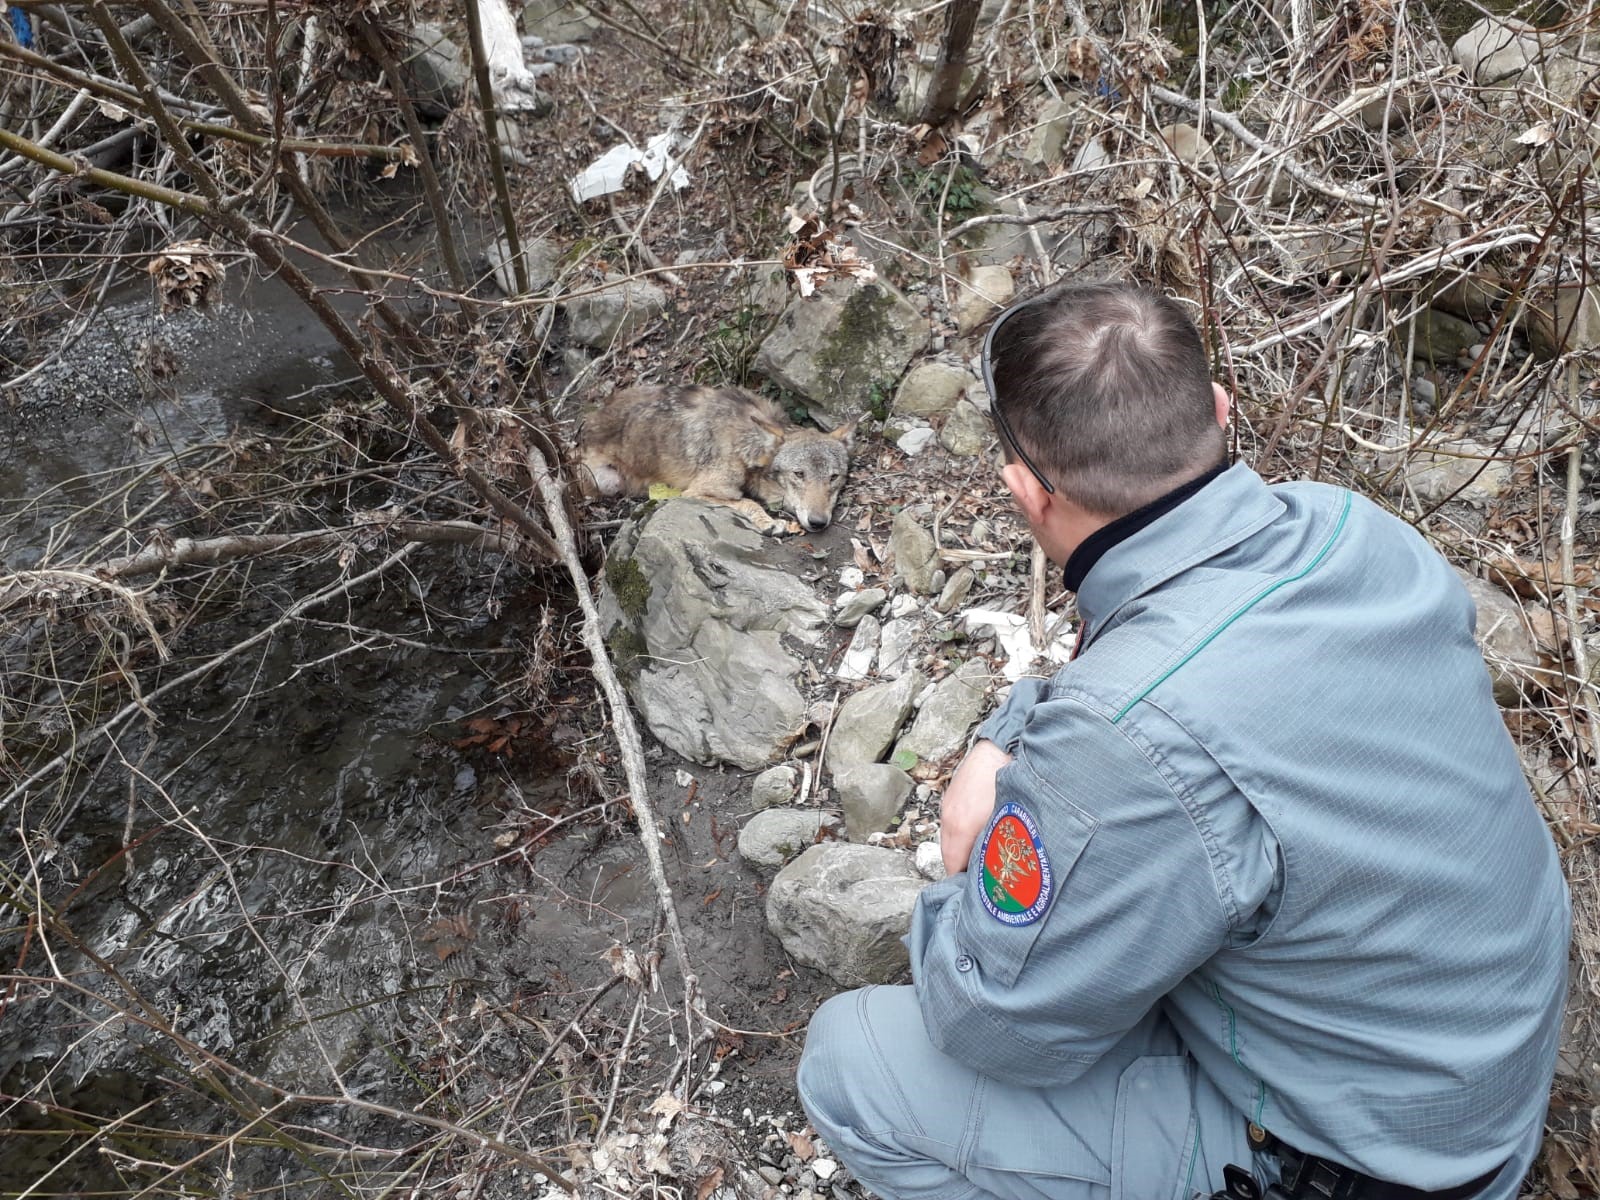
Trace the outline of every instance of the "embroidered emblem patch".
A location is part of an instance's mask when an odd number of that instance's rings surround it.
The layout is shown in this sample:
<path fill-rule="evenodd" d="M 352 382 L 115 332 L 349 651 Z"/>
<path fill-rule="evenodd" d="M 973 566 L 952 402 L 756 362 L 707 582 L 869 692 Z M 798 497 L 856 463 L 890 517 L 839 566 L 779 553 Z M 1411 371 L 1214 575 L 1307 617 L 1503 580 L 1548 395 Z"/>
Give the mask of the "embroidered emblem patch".
<path fill-rule="evenodd" d="M 1023 806 L 1009 801 L 1002 806 L 991 819 L 982 840 L 982 866 L 979 889 L 983 904 L 992 917 L 1007 925 L 1025 926 L 1042 919 L 1053 897 L 1054 885 L 1052 869 L 1035 820 Z"/>

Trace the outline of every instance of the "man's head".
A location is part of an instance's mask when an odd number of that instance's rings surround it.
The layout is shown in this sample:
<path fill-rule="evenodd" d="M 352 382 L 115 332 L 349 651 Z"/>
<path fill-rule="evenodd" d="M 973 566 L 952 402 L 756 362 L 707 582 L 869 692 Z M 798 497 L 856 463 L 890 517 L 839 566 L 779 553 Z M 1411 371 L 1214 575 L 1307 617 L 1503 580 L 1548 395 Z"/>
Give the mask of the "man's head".
<path fill-rule="evenodd" d="M 1108 283 L 1057 289 L 1001 315 L 986 342 L 986 363 L 992 399 L 1008 460 L 1007 483 L 1015 470 L 1048 482 L 1056 493 L 1101 522 L 1129 513 L 1217 465 L 1225 456 L 1226 393 L 1212 383 L 1200 336 L 1180 306 L 1170 299 L 1129 285 Z M 1017 463 L 1018 449 L 1029 468 Z"/>

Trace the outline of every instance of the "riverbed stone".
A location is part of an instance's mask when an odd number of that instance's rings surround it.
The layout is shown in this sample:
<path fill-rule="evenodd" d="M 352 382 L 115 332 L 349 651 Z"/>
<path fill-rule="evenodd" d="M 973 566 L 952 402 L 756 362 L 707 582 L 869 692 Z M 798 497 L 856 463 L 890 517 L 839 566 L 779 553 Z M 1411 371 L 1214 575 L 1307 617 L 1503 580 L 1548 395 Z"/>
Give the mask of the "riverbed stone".
<path fill-rule="evenodd" d="M 789 804 L 794 797 L 798 786 L 799 774 L 794 767 L 784 764 L 771 767 L 758 774 L 751 784 L 751 806 L 758 810 L 772 808 Z"/>
<path fill-rule="evenodd" d="M 741 859 L 752 866 L 775 869 L 799 855 L 808 848 L 816 844 L 823 831 L 837 826 L 837 819 L 818 810 L 787 807 L 774 807 L 756 813 L 740 830 L 737 844 Z"/>
<path fill-rule="evenodd" d="M 830 734 L 827 755 L 827 769 L 836 776 L 850 766 L 882 761 L 911 712 L 914 701 L 926 684 L 926 678 L 920 671 L 912 670 L 894 681 L 868 687 L 848 697 L 840 707 Z"/>
<path fill-rule="evenodd" d="M 893 557 L 895 571 L 912 591 L 919 594 L 929 594 L 932 590 L 932 578 L 939 565 L 938 551 L 932 536 L 917 513 L 909 508 L 903 508 L 893 520 L 889 542 Z"/>
<path fill-rule="evenodd" d="M 912 358 L 928 344 L 927 321 L 899 292 L 885 282 L 858 283 L 842 279 L 829 282 L 810 296 L 792 300 L 758 350 L 754 365 L 758 372 L 840 422 L 867 411 L 875 397 L 887 396 Z"/>
<path fill-rule="evenodd" d="M 857 622 L 854 635 L 835 669 L 835 675 L 839 680 L 852 681 L 866 679 L 871 673 L 878 654 L 881 637 L 881 626 L 877 619 L 870 615 L 863 615 Z"/>
<path fill-rule="evenodd" d="M 796 684 L 806 666 L 803 647 L 816 644 L 828 620 L 828 608 L 799 577 L 803 552 L 759 535 L 730 507 L 674 498 L 625 523 L 610 548 L 600 611 L 606 642 L 643 719 L 658 740 L 685 758 L 704 764 L 728 763 L 751 771 L 771 765 L 805 724 L 805 703 Z"/>
<path fill-rule="evenodd" d="M 907 951 L 901 940 L 908 930 L 916 897 L 926 882 L 916 871 L 909 854 L 886 848 L 845 843 L 829 843 L 811 847 L 777 874 L 767 892 L 767 922 L 790 956 L 825 973 L 843 986 L 890 982 L 904 974 L 909 964 Z"/>
<path fill-rule="evenodd" d="M 976 575 L 970 566 L 962 566 L 950 575 L 933 606 L 936 611 L 942 614 L 948 614 L 956 609 L 965 601 L 976 581 Z"/>
<path fill-rule="evenodd" d="M 1453 365 L 1460 356 L 1481 340 L 1481 335 L 1474 324 L 1437 308 L 1429 307 L 1421 310 L 1410 322 L 1402 324 L 1396 331 L 1395 342 L 1397 350 L 1403 354 L 1408 344 L 1412 345 L 1417 358 L 1425 359 L 1435 365 Z"/>
<path fill-rule="evenodd" d="M 411 95 L 419 111 L 429 117 L 441 119 L 456 107 L 471 79 L 470 61 L 461 44 L 450 35 L 442 24 L 432 21 L 418 21 L 411 25 L 407 34 L 409 44 L 405 62 L 409 77 Z"/>
<path fill-rule="evenodd" d="M 833 780 L 849 839 L 854 842 L 863 842 L 873 833 L 884 831 L 896 823 L 914 787 L 914 782 L 904 770 L 887 763 L 863 763 L 848 767 L 836 774 Z"/>
<path fill-rule="evenodd" d="M 666 304 L 666 295 L 662 288 L 646 280 L 612 278 L 612 283 L 590 294 L 573 298 L 562 305 L 568 319 L 570 336 L 578 342 L 599 349 L 609 348 L 615 341 L 626 338 L 637 329 L 663 312 Z"/>
<path fill-rule="evenodd" d="M 586 40 L 604 24 L 577 0 L 529 0 L 521 9 L 521 26 L 524 33 L 540 37 L 549 42 L 566 42 Z"/>
<path fill-rule="evenodd" d="M 1569 281 L 1554 289 L 1545 287 L 1527 307 L 1524 328 L 1530 347 L 1536 356 L 1545 359 L 1553 359 L 1568 351 L 1589 351 L 1600 347 L 1600 289 Z"/>
<path fill-rule="evenodd" d="M 522 256 L 530 292 L 537 293 L 545 290 L 556 279 L 563 250 L 559 244 L 548 238 L 533 238 L 521 242 Z M 489 245 L 485 251 L 485 263 L 500 291 L 508 296 L 517 294 L 514 260 L 507 238 L 501 237 Z"/>
<path fill-rule="evenodd" d="M 918 643 L 918 623 L 909 618 L 901 617 L 884 622 L 881 630 L 877 672 L 880 677 L 886 679 L 898 678 L 905 672 Z"/>
<path fill-rule="evenodd" d="M 940 432 L 940 444 L 952 454 L 964 457 L 972 457 L 981 454 L 990 437 L 992 421 L 988 414 L 982 411 L 969 400 L 963 399 L 955 407 L 947 418 Z"/>
<path fill-rule="evenodd" d="M 894 758 L 909 753 L 922 761 L 938 761 L 965 747 L 968 737 L 981 716 L 990 680 L 989 668 L 981 659 L 970 659 L 944 678 L 934 683 L 925 691 L 915 718 L 908 732 L 896 744 Z"/>
<path fill-rule="evenodd" d="M 892 410 L 896 415 L 927 417 L 938 416 L 950 411 L 977 378 L 963 365 L 935 359 L 918 363 L 907 372 L 896 393 Z"/>
<path fill-rule="evenodd" d="M 959 335 L 965 336 L 973 332 L 994 312 L 1009 303 L 1015 292 L 1015 284 L 1009 269 L 1004 264 L 979 265 L 972 269 L 968 279 L 952 281 L 952 315 L 956 318 Z"/>
<path fill-rule="evenodd" d="M 934 882 L 944 879 L 948 873 L 944 864 L 940 845 L 936 840 L 918 844 L 915 850 L 915 866 L 918 872 L 927 879 Z"/>
<path fill-rule="evenodd" d="M 1024 162 L 1032 166 L 1047 166 L 1060 162 L 1063 156 L 1063 148 L 1074 118 L 1076 107 L 1075 96 L 1064 96 L 1060 98 L 1051 97 L 1042 103 L 1035 116 L 1035 122 L 1021 155 Z"/>
<path fill-rule="evenodd" d="M 1452 45 L 1452 55 L 1472 80 L 1479 85 L 1491 84 L 1519 75 L 1541 56 L 1541 42 L 1535 27 L 1523 21 L 1508 17 L 1486 16 L 1479 20 Z"/>
<path fill-rule="evenodd" d="M 1413 452 L 1406 461 L 1403 474 L 1407 487 L 1424 504 L 1435 504 L 1451 499 L 1480 507 L 1504 494 L 1511 484 L 1513 463 L 1501 460 L 1491 461 L 1495 455 L 1495 449 L 1468 439 L 1430 449 Z M 1393 455 L 1380 455 L 1380 465 L 1385 469 L 1392 465 Z"/>
<path fill-rule="evenodd" d="M 887 592 L 884 588 L 872 587 L 842 594 L 835 602 L 833 622 L 836 626 L 850 628 L 858 626 L 864 617 L 876 611 L 887 599 Z"/>
<path fill-rule="evenodd" d="M 1522 704 L 1529 683 L 1541 668 L 1541 661 L 1535 642 L 1527 630 L 1522 611 L 1516 600 L 1494 585 L 1456 568 L 1457 573 L 1472 599 L 1476 609 L 1475 637 L 1483 654 L 1492 681 L 1495 698 L 1501 705 L 1514 706 Z"/>

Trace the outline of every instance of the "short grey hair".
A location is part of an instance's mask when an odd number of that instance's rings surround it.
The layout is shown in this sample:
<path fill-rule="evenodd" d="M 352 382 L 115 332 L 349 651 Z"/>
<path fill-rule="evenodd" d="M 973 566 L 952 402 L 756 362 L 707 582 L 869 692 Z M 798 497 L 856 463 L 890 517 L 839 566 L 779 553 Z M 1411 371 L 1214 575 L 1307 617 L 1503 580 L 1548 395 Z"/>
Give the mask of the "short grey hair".
<path fill-rule="evenodd" d="M 1127 283 L 1104 283 L 1061 288 L 1007 317 L 995 334 L 991 352 L 994 397 L 1023 448 L 1064 495 L 1093 514 L 1114 517 L 1131 512 L 1225 460 L 1226 441 L 1217 421 L 1209 366 L 1199 333 L 1180 304 L 1167 297 Z"/>

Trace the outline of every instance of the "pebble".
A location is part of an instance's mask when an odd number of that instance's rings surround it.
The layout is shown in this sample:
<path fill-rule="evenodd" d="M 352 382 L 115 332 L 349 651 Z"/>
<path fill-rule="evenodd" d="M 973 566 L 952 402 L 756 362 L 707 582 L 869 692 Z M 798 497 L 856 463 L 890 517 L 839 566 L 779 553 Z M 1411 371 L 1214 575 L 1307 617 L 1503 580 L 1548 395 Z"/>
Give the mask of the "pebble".
<path fill-rule="evenodd" d="M 827 1158 L 818 1158 L 812 1164 L 811 1169 L 817 1178 L 824 1181 L 831 1179 L 838 1168 L 838 1163 L 834 1160 Z"/>
<path fill-rule="evenodd" d="M 896 445 L 901 451 L 909 456 L 915 456 L 925 449 L 932 443 L 936 436 L 935 431 L 928 427 L 920 427 L 909 430 L 897 440 Z"/>
<path fill-rule="evenodd" d="M 891 617 L 898 618 L 906 617 L 918 610 L 920 606 L 917 597 L 903 593 L 894 597 L 889 606 L 889 613 Z"/>
<path fill-rule="evenodd" d="M 862 587 L 865 581 L 865 575 L 861 568 L 852 565 L 841 568 L 839 575 L 840 586 L 849 589 L 856 589 Z"/>
<path fill-rule="evenodd" d="M 785 1177 L 783 1171 L 777 1167 L 769 1164 L 763 1164 L 757 1167 L 757 1174 L 768 1184 L 772 1186 L 777 1186 L 782 1183 Z"/>

